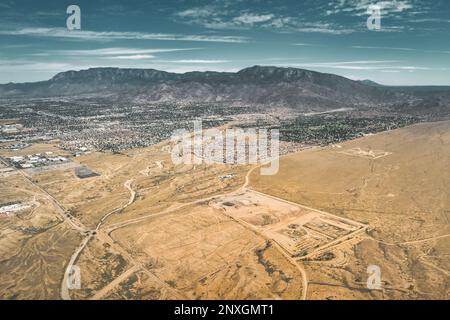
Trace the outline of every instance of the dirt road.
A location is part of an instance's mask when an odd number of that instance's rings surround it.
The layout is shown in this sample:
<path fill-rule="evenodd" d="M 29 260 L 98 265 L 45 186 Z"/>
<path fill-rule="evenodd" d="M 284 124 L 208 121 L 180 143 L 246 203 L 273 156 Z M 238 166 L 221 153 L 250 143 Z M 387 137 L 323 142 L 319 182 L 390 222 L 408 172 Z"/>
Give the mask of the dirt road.
<path fill-rule="evenodd" d="M 122 210 L 133 203 L 135 199 L 136 193 L 131 187 L 132 179 L 128 180 L 124 183 L 124 187 L 130 191 L 130 197 L 128 201 L 125 205 L 110 212 L 103 216 L 99 223 L 97 225 L 94 231 L 89 231 L 88 235 L 82 242 L 75 252 L 73 253 L 65 271 L 63 280 L 61 286 L 61 298 L 64 300 L 71 300 L 68 288 L 68 277 L 73 267 L 79 256 L 83 251 L 89 242 L 92 238 L 109 216 Z"/>

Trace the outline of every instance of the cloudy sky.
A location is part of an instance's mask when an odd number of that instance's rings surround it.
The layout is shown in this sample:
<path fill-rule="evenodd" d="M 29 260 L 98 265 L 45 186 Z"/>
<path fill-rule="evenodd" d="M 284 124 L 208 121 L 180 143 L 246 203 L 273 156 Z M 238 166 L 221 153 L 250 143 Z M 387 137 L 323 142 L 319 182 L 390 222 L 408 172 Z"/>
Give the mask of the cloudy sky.
<path fill-rule="evenodd" d="M 150 68 L 176 72 L 197 70 L 236 71 L 252 65 L 264 65 L 289 66 L 342 75 L 352 79 L 370 79 L 384 84 L 401 85 L 450 85 L 450 0 L 392 0 L 382 1 L 360 0 L 201 0 L 130 0 L 126 1 L 110 0 L 1 0 L 0 5 L 0 83 L 46 80 L 62 71 L 104 66 Z M 77 4 L 81 9 L 81 30 L 66 30 L 67 6 Z M 381 8 L 381 30 L 375 31 L 367 29 L 368 6 L 377 3 Z"/>

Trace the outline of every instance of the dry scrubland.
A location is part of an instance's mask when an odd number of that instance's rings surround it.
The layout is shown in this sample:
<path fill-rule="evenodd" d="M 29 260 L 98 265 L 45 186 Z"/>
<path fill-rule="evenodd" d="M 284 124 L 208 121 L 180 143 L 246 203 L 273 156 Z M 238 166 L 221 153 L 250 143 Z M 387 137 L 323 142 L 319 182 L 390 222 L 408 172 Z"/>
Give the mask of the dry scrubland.
<path fill-rule="evenodd" d="M 46 195 L 19 174 L 3 177 L 0 181 L 0 203 L 7 203 L 16 201 L 30 203 L 31 207 L 14 215 L 0 217 L 0 298 L 5 299 L 39 299 L 58 298 L 62 274 L 68 259 L 68 255 L 78 244 L 81 239 L 80 235 L 65 224 Z"/>
<path fill-rule="evenodd" d="M 265 240 L 208 205 L 211 199 L 238 189 L 243 185 L 248 167 L 217 165 L 172 165 L 168 145 L 162 144 L 151 148 L 131 151 L 122 154 L 96 153 L 79 157 L 72 160 L 97 172 L 99 176 L 86 179 L 77 179 L 73 169 L 45 171 L 31 175 L 16 171 L 3 179 L 1 203 L 38 201 L 42 197 L 41 211 L 33 209 L 34 216 L 27 212 L 1 217 L 2 229 L 2 242 L 8 243 L 0 258 L 1 279 L 3 284 L 1 295 L 6 298 L 45 298 L 56 299 L 62 296 L 60 290 L 65 269 L 71 257 L 91 233 L 92 238 L 76 257 L 75 264 L 81 268 L 82 289 L 69 291 L 72 299 L 111 299 L 116 298 L 137 299 L 220 298 L 299 298 L 302 293 L 300 276 L 297 269 Z M 18 219 L 30 224 L 35 219 L 41 235 L 40 247 L 36 248 L 34 235 L 12 238 L 13 230 L 18 230 Z M 21 193 L 15 184 L 17 180 L 31 191 Z M 74 230 L 69 223 L 62 223 L 64 219 L 74 222 L 81 230 Z M 11 269 L 16 273 L 6 274 Z M 35 274 L 28 273 L 31 268 Z M 34 281 L 31 286 L 29 278 Z"/>
<path fill-rule="evenodd" d="M 449 299 L 450 249 L 450 192 L 450 121 L 417 125 L 356 140 L 330 147 L 309 150 L 283 157 L 280 164 L 280 172 L 274 176 L 259 176 L 256 172 L 251 175 L 250 187 L 256 190 L 370 225 L 368 233 L 302 261 L 309 278 L 308 299 L 334 298 L 381 299 L 402 299 L 429 298 Z M 366 267 L 372 263 L 381 267 L 383 291 L 365 291 Z"/>
<path fill-rule="evenodd" d="M 168 143 L 121 153 L 94 153 L 71 159 L 78 165 L 85 166 L 100 175 L 80 180 L 71 168 L 41 172 L 31 175 L 17 171 L 3 175 L 0 184 L 0 204 L 19 202 L 31 204 L 29 208 L 13 214 L 0 216 L 0 294 L 1 298 L 78 299 L 298 299 L 449 298 L 449 184 L 450 122 L 419 125 L 348 142 L 338 146 L 308 150 L 281 158 L 280 173 L 274 176 L 259 176 L 259 170 L 253 170 L 247 187 L 246 176 L 251 167 L 218 165 L 172 165 Z M 63 275 L 71 257 L 81 269 L 81 289 L 64 294 Z M 371 264 L 380 265 L 382 273 L 383 291 L 366 290 L 366 267 Z M 54 145 L 30 146 L 39 152 L 57 151 Z"/>

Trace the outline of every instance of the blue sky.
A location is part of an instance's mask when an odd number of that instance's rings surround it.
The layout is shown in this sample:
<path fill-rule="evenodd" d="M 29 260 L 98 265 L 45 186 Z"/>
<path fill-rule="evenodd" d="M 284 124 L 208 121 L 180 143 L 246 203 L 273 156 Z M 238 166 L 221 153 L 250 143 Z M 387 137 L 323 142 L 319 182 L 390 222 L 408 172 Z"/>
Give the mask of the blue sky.
<path fill-rule="evenodd" d="M 111 0 L 38 0 L 1 0 L 0 8 L 0 83 L 46 80 L 61 71 L 110 66 L 119 67 L 152 68 L 176 72 L 197 70 L 236 71 L 252 65 L 289 66 L 342 75 L 352 79 L 370 79 L 384 84 L 401 85 L 450 85 L 450 0 L 396 0 L 382 1 L 360 0 L 297 0 L 293 1 L 249 0 L 194 1 L 188 0 L 123 1 Z M 81 30 L 68 31 L 66 25 L 66 9 L 71 3 L 81 7 Z M 368 16 L 367 9 L 370 4 L 378 4 L 381 8 L 381 29 L 377 31 L 368 30 L 366 23 Z"/>

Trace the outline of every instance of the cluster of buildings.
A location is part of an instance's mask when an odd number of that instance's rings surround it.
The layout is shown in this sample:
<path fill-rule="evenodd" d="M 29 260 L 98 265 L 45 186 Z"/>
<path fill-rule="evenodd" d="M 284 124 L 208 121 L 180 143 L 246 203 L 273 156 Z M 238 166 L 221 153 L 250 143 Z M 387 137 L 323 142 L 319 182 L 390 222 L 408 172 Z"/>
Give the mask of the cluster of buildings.
<path fill-rule="evenodd" d="M 163 126 L 150 128 L 147 132 L 144 128 L 127 129 L 125 124 L 123 127 L 111 129 L 105 129 L 101 130 L 96 128 L 87 129 L 80 133 L 78 132 L 70 132 L 61 136 L 61 141 L 59 145 L 62 149 L 73 152 L 76 155 L 87 153 L 96 150 L 116 150 L 114 151 L 145 147 L 152 145 L 170 137 L 171 132 L 167 130 L 164 130 Z"/>
<path fill-rule="evenodd" d="M 0 149 L 7 149 L 15 151 L 29 147 L 32 144 L 21 142 L 18 142 L 4 146 L 0 146 Z"/>
<path fill-rule="evenodd" d="M 259 108 L 247 106 L 231 106 L 227 103 L 165 103 L 143 104 L 119 105 L 95 99 L 89 101 L 81 100 L 67 101 L 63 98 L 54 100 L 38 100 L 23 104 L 20 100 L 0 108 L 3 118 L 13 120 L 5 120 L 0 126 L 0 143 L 10 144 L 6 148 L 16 150 L 26 148 L 27 143 L 43 142 L 54 140 L 59 140 L 59 147 L 77 156 L 94 151 L 119 151 L 129 149 L 147 147 L 171 138 L 173 132 L 179 129 L 189 127 L 194 119 L 202 119 L 205 128 L 219 127 L 230 122 L 252 125 L 256 122 L 269 123 L 273 121 L 274 115 L 261 114 Z M 36 166 L 39 162 L 30 162 L 24 163 L 27 167 Z"/>
<path fill-rule="evenodd" d="M 0 125 L 0 131 L 5 134 L 12 134 L 20 132 L 23 128 L 23 125 L 14 123 L 15 124 L 10 124 Z"/>
<path fill-rule="evenodd" d="M 7 158 L 10 163 L 17 168 L 21 169 L 25 169 L 45 166 L 57 164 L 66 163 L 70 161 L 68 158 L 61 156 L 53 156 L 53 152 L 47 152 L 43 154 L 37 154 L 22 156 L 15 156 Z"/>

